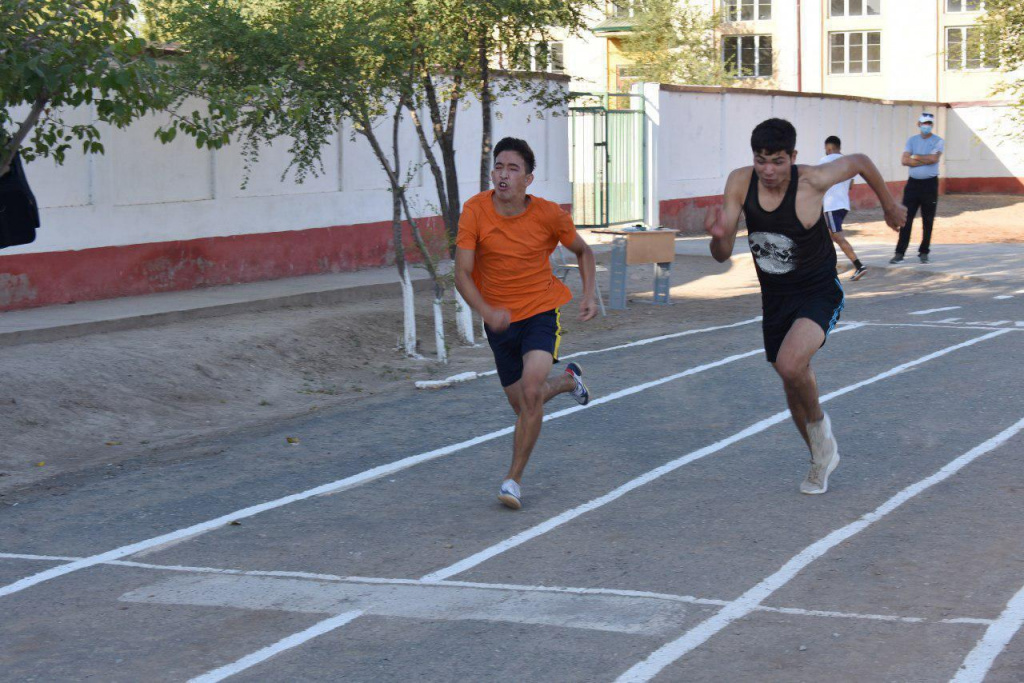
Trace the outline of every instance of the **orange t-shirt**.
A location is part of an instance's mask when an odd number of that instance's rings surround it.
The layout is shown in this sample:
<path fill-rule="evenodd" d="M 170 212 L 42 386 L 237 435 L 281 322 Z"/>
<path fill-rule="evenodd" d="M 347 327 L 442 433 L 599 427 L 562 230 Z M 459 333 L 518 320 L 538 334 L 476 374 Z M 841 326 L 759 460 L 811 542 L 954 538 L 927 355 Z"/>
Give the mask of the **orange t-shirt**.
<path fill-rule="evenodd" d="M 475 284 L 489 305 L 510 310 L 512 323 L 561 306 L 573 299 L 570 290 L 553 275 L 549 259 L 559 241 L 568 248 L 574 241 L 577 234 L 570 215 L 555 203 L 530 195 L 531 200 L 523 213 L 510 217 L 501 216 L 494 208 L 491 190 L 476 195 L 466 202 L 461 215 L 456 245 L 460 248 L 475 251 L 473 277 Z"/>

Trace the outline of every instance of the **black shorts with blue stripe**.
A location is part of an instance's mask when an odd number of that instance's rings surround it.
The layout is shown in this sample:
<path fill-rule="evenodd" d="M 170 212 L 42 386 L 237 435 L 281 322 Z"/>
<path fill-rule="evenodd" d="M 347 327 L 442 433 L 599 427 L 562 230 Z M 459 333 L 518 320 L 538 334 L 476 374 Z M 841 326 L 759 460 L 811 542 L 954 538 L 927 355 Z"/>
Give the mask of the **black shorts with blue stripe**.
<path fill-rule="evenodd" d="M 786 335 L 796 320 L 800 318 L 808 318 L 820 326 L 825 333 L 826 340 L 838 321 L 845 303 L 843 290 L 837 278 L 802 292 L 784 294 L 762 293 L 763 320 L 762 326 L 766 356 L 769 363 L 775 363 L 780 349 Z"/>

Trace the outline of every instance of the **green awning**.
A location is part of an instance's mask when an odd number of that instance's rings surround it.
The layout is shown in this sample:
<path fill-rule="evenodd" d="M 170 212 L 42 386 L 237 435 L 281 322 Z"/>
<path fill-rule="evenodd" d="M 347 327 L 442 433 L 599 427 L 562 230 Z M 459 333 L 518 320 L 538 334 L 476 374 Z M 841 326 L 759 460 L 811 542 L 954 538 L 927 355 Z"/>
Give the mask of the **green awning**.
<path fill-rule="evenodd" d="M 632 30 L 634 23 L 634 17 L 618 17 L 616 18 L 609 18 L 593 27 L 591 30 L 595 35 L 599 35 L 611 33 L 620 33 Z"/>

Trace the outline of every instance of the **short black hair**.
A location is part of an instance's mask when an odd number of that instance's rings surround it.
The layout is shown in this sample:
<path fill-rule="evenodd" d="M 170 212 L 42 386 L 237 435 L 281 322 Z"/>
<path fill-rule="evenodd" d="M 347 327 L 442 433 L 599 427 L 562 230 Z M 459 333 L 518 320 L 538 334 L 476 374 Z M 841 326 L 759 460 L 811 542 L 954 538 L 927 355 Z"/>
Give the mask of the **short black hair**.
<path fill-rule="evenodd" d="M 499 154 L 505 151 L 513 151 L 519 153 L 525 161 L 527 174 L 532 174 L 535 167 L 535 157 L 533 152 L 528 143 L 521 139 L 510 137 L 505 137 L 496 144 L 493 151 L 493 156 L 495 160 Z"/>
<path fill-rule="evenodd" d="M 841 149 L 841 139 L 837 136 L 833 135 L 828 137 L 827 137 L 825 141 L 825 145 L 833 145 L 837 149 Z"/>
<path fill-rule="evenodd" d="M 771 118 L 760 123 L 754 129 L 751 136 L 751 148 L 754 153 L 766 153 L 771 154 L 782 151 L 792 155 L 795 149 L 797 136 L 795 128 L 789 121 L 779 118 Z"/>

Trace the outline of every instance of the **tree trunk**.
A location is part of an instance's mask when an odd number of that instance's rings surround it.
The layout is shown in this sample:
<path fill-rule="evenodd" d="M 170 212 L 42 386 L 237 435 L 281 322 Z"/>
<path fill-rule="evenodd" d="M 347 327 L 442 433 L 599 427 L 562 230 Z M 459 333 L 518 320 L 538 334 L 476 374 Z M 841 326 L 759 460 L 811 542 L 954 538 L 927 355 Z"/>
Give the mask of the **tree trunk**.
<path fill-rule="evenodd" d="M 490 88 L 490 76 L 488 54 L 488 45 L 486 36 L 482 36 L 480 40 L 479 55 L 479 66 L 481 74 L 481 93 L 480 97 L 482 120 L 482 129 L 480 175 L 480 191 L 484 192 L 490 189 L 490 175 L 491 163 L 490 158 L 492 147 L 492 94 Z"/>
<path fill-rule="evenodd" d="M 461 84 L 459 77 L 455 77 L 449 98 L 447 112 L 442 112 L 436 87 L 431 77 L 427 76 L 422 82 L 428 106 L 434 138 L 440 148 L 444 176 L 443 189 L 439 187 L 439 197 L 442 207 L 447 202 L 447 211 L 443 212 L 446 231 L 450 245 L 450 255 L 454 257 L 459 218 L 461 211 L 457 172 L 455 161 L 454 134 L 457 112 L 461 98 L 459 91 Z M 421 138 L 421 146 L 425 142 Z"/>
<path fill-rule="evenodd" d="M 34 101 L 30 111 L 19 127 L 19 129 L 0 151 L 0 178 L 9 171 L 15 155 L 30 131 L 36 124 L 50 97 L 49 93 L 44 91 Z"/>
<path fill-rule="evenodd" d="M 457 330 L 461 340 L 464 344 L 471 345 L 475 345 L 475 338 L 473 322 L 473 313 L 471 308 L 458 291 L 455 291 L 456 307 L 456 318 Z"/>
<path fill-rule="evenodd" d="M 448 360 L 444 328 L 443 311 L 442 307 L 444 290 L 435 281 L 435 296 L 433 304 L 435 334 L 435 338 L 437 350 L 437 359 L 439 363 L 447 364 Z"/>
<path fill-rule="evenodd" d="M 398 271 L 402 294 L 403 310 L 403 332 L 402 345 L 404 353 L 411 357 L 418 357 L 415 309 L 415 297 L 403 244 L 402 213 L 401 198 L 393 191 L 393 217 L 392 222 L 395 251 L 395 264 Z"/>
<path fill-rule="evenodd" d="M 415 297 L 405 253 L 403 238 L 402 213 L 406 206 L 405 189 L 400 180 L 400 160 L 398 142 L 402 109 L 405 103 L 401 100 L 395 110 L 393 122 L 392 141 L 394 167 L 388 158 L 373 130 L 369 116 L 364 112 L 362 117 L 356 121 L 358 131 L 368 142 L 388 178 L 392 196 L 392 218 L 393 240 L 395 252 L 395 264 L 398 271 L 402 293 L 403 307 L 403 328 L 402 347 L 407 356 L 418 358 L 415 312 Z"/>

